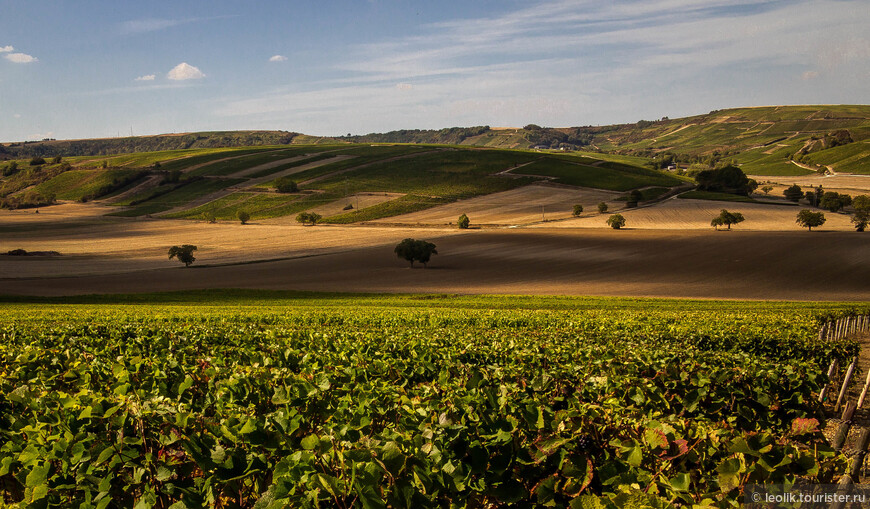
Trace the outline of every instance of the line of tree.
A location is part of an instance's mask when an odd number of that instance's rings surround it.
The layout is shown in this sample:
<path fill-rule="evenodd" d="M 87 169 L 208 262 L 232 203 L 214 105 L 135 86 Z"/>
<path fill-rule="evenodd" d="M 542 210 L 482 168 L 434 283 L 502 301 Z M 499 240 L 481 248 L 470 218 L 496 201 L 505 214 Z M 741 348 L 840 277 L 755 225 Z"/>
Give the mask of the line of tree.
<path fill-rule="evenodd" d="M 417 129 L 392 131 L 385 133 L 371 133 L 363 135 L 346 135 L 338 139 L 354 143 L 416 143 L 439 144 L 459 144 L 467 138 L 484 134 L 490 130 L 490 126 L 475 126 L 473 127 L 454 127 L 437 130 L 423 130 Z"/>
<path fill-rule="evenodd" d="M 789 201 L 798 202 L 803 198 L 811 205 L 833 212 L 838 212 L 850 206 L 855 210 L 851 215 L 851 221 L 857 231 L 864 232 L 870 222 L 870 196 L 864 195 L 859 195 L 854 198 L 850 195 L 831 191 L 825 192 L 822 186 L 803 192 L 800 186 L 794 184 L 784 190 L 783 194 Z M 818 216 L 809 216 L 805 214 L 796 220 L 805 227 L 810 228 L 821 224 L 808 224 L 818 221 Z M 824 214 L 817 212 L 822 216 L 821 220 L 824 224 Z M 801 213 L 812 211 L 802 209 Z"/>

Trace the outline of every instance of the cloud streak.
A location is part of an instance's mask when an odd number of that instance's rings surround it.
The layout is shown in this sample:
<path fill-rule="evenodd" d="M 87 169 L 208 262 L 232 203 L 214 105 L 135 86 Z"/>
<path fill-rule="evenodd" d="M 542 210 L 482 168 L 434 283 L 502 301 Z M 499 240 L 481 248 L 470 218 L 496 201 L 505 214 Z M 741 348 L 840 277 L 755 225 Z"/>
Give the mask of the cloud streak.
<path fill-rule="evenodd" d="M 860 0 L 627 0 L 608 2 L 589 0 L 551 0 L 505 13 L 422 25 L 413 35 L 353 46 L 346 59 L 333 65 L 337 77 L 328 82 L 302 83 L 255 97 L 226 99 L 215 110 L 221 116 L 305 119 L 323 133 L 331 124 L 355 131 L 470 124 L 521 125 L 530 121 L 547 125 L 574 125 L 628 121 L 665 115 L 690 114 L 730 106 L 807 102 L 798 92 L 812 86 L 823 87 L 826 79 L 836 79 L 828 69 L 868 71 L 868 42 L 863 38 L 869 18 Z M 833 100 L 828 95 L 815 101 Z"/>
<path fill-rule="evenodd" d="M 159 18 L 146 18 L 122 22 L 117 27 L 118 32 L 122 35 L 134 35 L 147 33 L 164 30 L 178 26 L 195 23 L 235 17 L 236 16 L 214 16 L 210 17 L 204 17 L 177 19 Z"/>
<path fill-rule="evenodd" d="M 23 64 L 38 62 L 38 60 L 36 57 L 23 53 L 6 53 L 2 56 L 7 60 L 14 63 Z"/>

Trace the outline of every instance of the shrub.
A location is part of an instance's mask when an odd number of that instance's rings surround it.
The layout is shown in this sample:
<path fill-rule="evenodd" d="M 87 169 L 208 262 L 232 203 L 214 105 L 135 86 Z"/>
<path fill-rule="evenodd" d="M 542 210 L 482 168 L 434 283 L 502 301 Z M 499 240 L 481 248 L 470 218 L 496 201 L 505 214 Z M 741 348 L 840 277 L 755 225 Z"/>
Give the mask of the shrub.
<path fill-rule="evenodd" d="M 575 204 L 573 208 L 573 216 L 579 216 L 583 211 L 583 206 L 579 204 Z"/>
<path fill-rule="evenodd" d="M 14 174 L 18 171 L 18 167 L 17 162 L 13 161 L 3 168 L 2 172 L 2 176 L 10 176 Z"/>
<path fill-rule="evenodd" d="M 794 183 L 794 185 L 784 190 L 783 193 L 784 197 L 790 201 L 797 202 L 803 197 L 803 192 L 800 186 Z"/>
<path fill-rule="evenodd" d="M 614 229 L 619 229 L 625 226 L 626 222 L 625 218 L 620 214 L 614 214 L 609 217 L 606 223 Z"/>
<path fill-rule="evenodd" d="M 312 212 L 302 212 L 296 216 L 296 221 L 304 224 L 308 223 L 313 226 L 322 219 L 322 215 Z"/>
<path fill-rule="evenodd" d="M 240 221 L 242 225 L 246 224 L 250 219 L 250 215 L 247 211 L 243 210 L 239 210 L 237 214 L 237 217 Z"/>
<path fill-rule="evenodd" d="M 30 166 L 38 166 L 46 164 L 46 162 L 43 157 L 36 156 L 31 159 L 29 163 Z"/>
<path fill-rule="evenodd" d="M 597 207 L 600 214 L 601 213 L 606 213 L 608 209 L 608 205 L 604 202 L 600 202 Z"/>
<path fill-rule="evenodd" d="M 457 224 L 460 229 L 465 229 L 469 228 L 470 224 L 470 220 L 466 214 L 462 214 L 458 219 L 458 220 Z"/>
<path fill-rule="evenodd" d="M 298 184 L 293 180 L 288 177 L 282 177 L 275 180 L 274 183 L 277 192 L 282 193 L 293 193 L 298 192 Z"/>

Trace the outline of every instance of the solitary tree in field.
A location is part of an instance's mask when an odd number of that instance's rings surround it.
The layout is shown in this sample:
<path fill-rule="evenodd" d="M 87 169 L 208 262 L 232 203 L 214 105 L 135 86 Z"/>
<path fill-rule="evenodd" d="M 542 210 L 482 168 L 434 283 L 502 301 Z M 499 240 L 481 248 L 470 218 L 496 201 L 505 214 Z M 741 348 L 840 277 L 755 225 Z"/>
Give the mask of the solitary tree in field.
<path fill-rule="evenodd" d="M 245 225 L 250 219 L 250 215 L 247 211 L 243 210 L 239 210 L 237 214 L 237 217 L 240 221 L 242 225 Z"/>
<path fill-rule="evenodd" d="M 583 211 L 583 206 L 579 204 L 575 204 L 573 208 L 573 216 L 579 216 Z"/>
<path fill-rule="evenodd" d="M 296 221 L 304 224 L 307 223 L 313 226 L 322 219 L 322 215 L 312 212 L 302 212 L 296 216 Z"/>
<path fill-rule="evenodd" d="M 197 250 L 197 247 L 193 245 L 183 245 L 181 246 L 172 246 L 168 252 L 169 259 L 176 258 L 188 267 L 195 261 L 195 257 L 193 255 L 193 251 Z"/>
<path fill-rule="evenodd" d="M 728 230 L 730 230 L 732 224 L 736 224 L 744 221 L 745 219 L 741 213 L 737 212 L 732 213 L 725 209 L 721 209 L 720 215 L 716 217 L 711 221 L 711 225 L 718 230 L 718 226 L 726 225 Z"/>
<path fill-rule="evenodd" d="M 761 187 L 762 192 L 766 195 L 768 195 L 771 190 L 773 190 L 773 187 L 768 185 Z"/>
<path fill-rule="evenodd" d="M 604 202 L 600 202 L 597 207 L 600 214 L 601 213 L 606 213 L 608 209 L 608 205 Z"/>
<path fill-rule="evenodd" d="M 822 212 L 814 212 L 808 209 L 802 209 L 797 215 L 796 222 L 803 227 L 807 227 L 809 232 L 813 227 L 818 227 L 825 223 L 826 219 Z"/>
<path fill-rule="evenodd" d="M 614 229 L 619 229 L 625 226 L 626 222 L 625 218 L 620 214 L 614 214 L 609 217 L 606 223 Z"/>
<path fill-rule="evenodd" d="M 784 197 L 790 201 L 797 202 L 803 197 L 803 192 L 801 188 L 796 183 L 794 185 L 784 190 L 783 193 Z"/>
<path fill-rule="evenodd" d="M 435 245 L 429 242 L 422 240 L 418 240 L 406 238 L 395 247 L 394 251 L 398 257 L 409 261 L 412 268 L 415 261 L 421 262 L 425 268 L 432 254 L 438 254 Z"/>
<path fill-rule="evenodd" d="M 469 228 L 470 222 L 470 221 L 467 215 L 463 213 L 458 219 L 457 224 L 460 229 L 465 229 Z"/>

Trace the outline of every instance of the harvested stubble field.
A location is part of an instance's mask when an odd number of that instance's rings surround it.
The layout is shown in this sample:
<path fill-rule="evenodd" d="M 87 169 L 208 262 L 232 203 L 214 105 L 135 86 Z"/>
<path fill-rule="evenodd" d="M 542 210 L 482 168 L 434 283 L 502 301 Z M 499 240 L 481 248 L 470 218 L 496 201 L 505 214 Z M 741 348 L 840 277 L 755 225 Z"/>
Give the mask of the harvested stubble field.
<path fill-rule="evenodd" d="M 178 221 L 125 222 L 123 229 L 114 224 L 69 226 L 67 232 L 44 230 L 37 241 L 27 230 L 3 233 L 10 248 L 67 251 L 63 257 L 4 257 L 0 294 L 56 295 L 142 292 L 213 288 L 285 289 L 364 292 L 441 292 L 445 293 L 607 295 L 745 299 L 870 300 L 870 236 L 853 232 L 793 232 L 628 230 L 551 228 L 482 230 L 426 229 L 375 227 L 209 224 Z M 393 247 L 405 237 L 424 238 L 437 244 L 438 251 L 427 269 L 411 268 L 393 254 Z M 169 245 L 198 242 L 197 262 L 189 269 L 165 258 Z M 205 267 L 215 263 L 240 263 L 273 258 L 291 258 L 267 262 Z"/>
<path fill-rule="evenodd" d="M 571 217 L 574 204 L 582 204 L 585 211 L 590 212 L 596 209 L 597 204 L 602 201 L 609 202 L 611 207 L 616 207 L 618 203 L 614 199 L 623 193 L 587 188 L 571 188 L 540 184 L 534 184 L 515 189 L 459 201 L 408 214 L 372 221 L 376 223 L 411 224 L 432 224 L 439 225 L 455 223 L 461 214 L 467 214 L 475 224 L 504 225 L 526 224 L 541 221 L 543 212 L 545 218 L 554 219 Z"/>
<path fill-rule="evenodd" d="M 617 211 L 626 218 L 626 228 L 631 229 L 664 230 L 690 230 L 711 229 L 710 221 L 723 209 L 744 214 L 745 221 L 733 227 L 734 230 L 798 232 L 802 228 L 795 222 L 797 213 L 806 206 L 789 205 L 787 201 L 782 205 L 715 201 L 672 198 L 652 206 Z M 606 221 L 612 212 L 601 214 L 585 214 L 579 218 L 545 224 L 538 227 L 591 228 L 606 227 Z M 818 229 L 828 231 L 855 232 L 849 215 L 825 212 L 826 223 Z"/>

